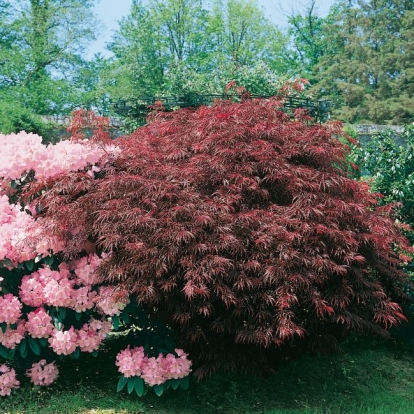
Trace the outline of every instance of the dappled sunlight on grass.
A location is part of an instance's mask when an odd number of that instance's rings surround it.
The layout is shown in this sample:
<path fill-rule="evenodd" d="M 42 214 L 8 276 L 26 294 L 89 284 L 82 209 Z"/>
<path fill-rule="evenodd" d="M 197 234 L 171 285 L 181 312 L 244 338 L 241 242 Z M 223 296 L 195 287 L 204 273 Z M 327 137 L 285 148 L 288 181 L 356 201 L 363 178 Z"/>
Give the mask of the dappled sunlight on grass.
<path fill-rule="evenodd" d="M 27 414 L 189 414 L 252 414 L 256 413 L 269 414 L 408 414 L 414 413 L 414 357 L 403 345 L 390 342 L 380 342 L 353 338 L 344 345 L 344 353 L 332 356 L 305 357 L 282 366 L 276 375 L 267 379 L 228 374 L 216 375 L 198 384 L 193 379 L 189 391 L 169 391 L 159 399 L 151 391 L 142 399 L 124 392 L 117 394 L 115 390 L 117 377 L 115 370 L 108 368 L 110 355 L 104 353 L 98 359 L 71 361 L 63 368 L 62 376 L 54 386 L 45 390 L 25 385 L 10 398 L 0 400 L 0 413 Z M 77 364 L 82 365 L 82 370 L 76 371 Z"/>

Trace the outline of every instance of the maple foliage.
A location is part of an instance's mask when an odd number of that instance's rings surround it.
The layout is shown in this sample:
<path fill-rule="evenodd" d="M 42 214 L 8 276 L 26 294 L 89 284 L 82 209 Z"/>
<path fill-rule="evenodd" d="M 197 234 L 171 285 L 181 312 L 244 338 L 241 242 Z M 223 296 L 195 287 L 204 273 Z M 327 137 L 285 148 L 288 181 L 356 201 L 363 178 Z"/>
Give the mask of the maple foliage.
<path fill-rule="evenodd" d="M 234 103 L 222 101 L 210 107 L 166 113 L 156 112 L 151 123 L 116 141 L 121 151 L 114 157 L 108 157 L 105 167 L 93 177 L 81 172 L 33 183 L 27 195 L 44 192 L 37 200 L 49 231 L 65 240 L 67 254 L 74 254 L 86 243 L 94 242 L 98 250 L 111 253 L 100 267 L 101 275 L 106 281 L 136 296 L 139 303 L 151 309 L 154 317 L 163 317 L 174 329 L 180 345 L 189 352 L 196 365 L 195 374 L 201 377 L 219 369 L 259 372 L 271 372 L 274 359 L 291 352 L 328 352 L 338 347 L 338 340 L 349 331 L 387 335 L 387 328 L 406 320 L 397 302 L 403 300 L 407 277 L 400 269 L 400 258 L 396 248 L 409 251 L 410 247 L 392 218 L 390 208 L 378 206 L 378 195 L 371 193 L 367 184 L 347 178 L 345 160 L 347 147 L 334 138 L 340 127 L 334 123 L 324 125 L 314 124 L 303 111 L 297 111 L 294 121 L 280 110 L 280 100 L 270 99 Z"/>

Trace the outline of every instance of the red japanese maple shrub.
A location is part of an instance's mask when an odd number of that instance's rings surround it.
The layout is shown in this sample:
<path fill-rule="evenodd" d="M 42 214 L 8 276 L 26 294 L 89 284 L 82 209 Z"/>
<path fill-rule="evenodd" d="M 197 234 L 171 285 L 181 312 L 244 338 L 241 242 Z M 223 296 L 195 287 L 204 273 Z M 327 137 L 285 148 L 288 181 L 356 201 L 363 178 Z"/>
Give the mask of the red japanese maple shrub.
<path fill-rule="evenodd" d="M 211 107 L 157 114 L 150 124 L 115 142 L 122 150 L 118 157 L 107 160 L 106 168 L 92 178 L 84 173 L 72 174 L 47 183 L 39 183 L 31 190 L 48 189 L 40 199 L 51 231 L 65 239 L 68 253 L 74 252 L 87 241 L 96 243 L 98 249 L 111 254 L 100 269 L 107 282 L 126 289 L 157 316 L 162 315 L 175 330 L 178 341 L 196 363 L 196 374 L 201 377 L 218 369 L 252 372 L 271 370 L 274 358 L 306 351 L 325 352 L 335 349 L 341 336 L 350 331 L 386 335 L 386 329 L 405 319 L 397 302 L 404 299 L 403 289 L 407 282 L 406 276 L 399 268 L 398 249 L 410 250 L 386 208 L 378 206 L 378 196 L 370 192 L 366 184 L 350 180 L 344 171 L 346 147 L 333 137 L 336 126 L 314 124 L 299 110 L 298 119 L 292 120 L 279 110 L 280 102 L 273 100 L 248 100 L 241 103 L 219 102 Z"/>

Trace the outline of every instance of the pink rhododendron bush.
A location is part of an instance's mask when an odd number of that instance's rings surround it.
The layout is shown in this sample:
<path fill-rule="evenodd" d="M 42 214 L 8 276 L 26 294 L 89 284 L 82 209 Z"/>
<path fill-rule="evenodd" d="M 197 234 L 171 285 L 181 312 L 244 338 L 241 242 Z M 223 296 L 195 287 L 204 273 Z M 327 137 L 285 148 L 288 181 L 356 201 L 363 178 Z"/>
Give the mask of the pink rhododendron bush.
<path fill-rule="evenodd" d="M 108 258 L 108 254 L 96 251 L 93 244 L 78 244 L 72 255 L 63 255 L 61 239 L 49 231 L 46 236 L 42 219 L 32 197 L 31 202 L 24 201 L 24 191 L 29 184 L 41 180 L 45 183 L 55 176 L 69 176 L 72 172 L 83 173 L 85 177 L 91 178 L 100 173 L 101 167 L 120 151 L 112 142 L 103 140 L 99 143 L 77 137 L 75 127 L 72 131 L 74 137 L 70 140 L 60 142 L 55 145 L 43 146 L 41 137 L 23 132 L 9 135 L 0 135 L 0 385 L 0 396 L 8 396 L 26 380 L 37 386 L 49 386 L 59 377 L 59 363 L 64 358 L 80 358 L 82 353 L 97 354 L 110 334 L 122 328 L 131 340 L 130 345 L 119 353 L 114 361 L 121 375 L 118 381 L 118 392 L 126 386 L 129 393 L 134 391 L 141 397 L 151 387 L 159 396 L 168 388 L 187 388 L 191 364 L 183 350 L 175 348 L 167 328 L 157 329 L 145 312 L 128 293 L 104 284 L 99 272 L 100 265 Z M 82 229 L 73 227 L 71 236 L 75 240 Z M 97 132 L 103 133 L 105 124 Z"/>

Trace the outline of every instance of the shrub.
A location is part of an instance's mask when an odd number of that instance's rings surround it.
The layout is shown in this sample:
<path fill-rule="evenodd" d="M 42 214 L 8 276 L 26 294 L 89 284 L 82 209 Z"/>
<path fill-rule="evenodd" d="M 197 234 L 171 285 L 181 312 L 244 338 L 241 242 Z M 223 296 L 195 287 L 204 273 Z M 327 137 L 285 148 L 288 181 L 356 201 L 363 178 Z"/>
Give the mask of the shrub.
<path fill-rule="evenodd" d="M 135 391 L 141 397 L 152 387 L 158 396 L 169 388 L 187 388 L 191 364 L 183 350 L 176 348 L 170 338 L 170 333 L 150 321 L 147 315 L 126 292 L 115 291 L 114 287 L 104 285 L 96 271 L 106 254 L 97 255 L 92 244 L 78 245 L 78 257 L 72 261 L 61 254 L 62 241 L 56 236 L 45 237 L 41 217 L 33 204 L 25 204 L 20 196 L 29 183 L 40 179 L 47 180 L 77 171 L 90 177 L 100 171 L 99 162 L 104 156 L 111 157 L 119 150 L 113 145 L 97 145 L 87 140 L 62 141 L 55 145 L 43 146 L 40 136 L 21 132 L 17 134 L 0 135 L 0 178 L 0 277 L 0 362 L 6 361 L 0 365 L 0 396 L 10 395 L 13 389 L 21 386 L 18 379 L 24 371 L 34 385 L 48 386 L 57 379 L 59 372 L 55 362 L 65 357 L 79 358 L 82 353 L 89 353 L 96 356 L 109 332 L 120 328 L 127 331 L 125 336 L 130 346 L 141 345 L 141 352 L 139 360 L 125 358 L 127 351 L 121 351 L 118 360 L 119 370 L 122 374 L 118 383 L 118 392 L 126 385 L 129 392 Z M 102 122 L 93 136 L 104 138 L 107 120 L 98 120 Z M 72 132 L 78 135 L 77 120 L 81 117 L 84 123 L 94 117 L 76 114 Z M 80 230 L 76 227 L 70 230 L 74 238 Z M 134 323 L 139 327 L 140 336 L 134 334 Z M 131 375 L 130 364 L 135 364 L 135 370 Z"/>
<path fill-rule="evenodd" d="M 400 208 L 398 212 L 400 220 L 411 225 L 414 225 L 414 126 L 408 124 L 400 135 L 391 130 L 387 130 L 374 135 L 366 144 L 358 147 L 354 146 L 352 155 L 354 162 L 358 164 L 363 174 L 371 179 L 371 185 L 374 190 L 384 195 L 381 204 L 400 203 Z M 412 233 L 409 238 L 414 242 L 414 236 Z"/>
<path fill-rule="evenodd" d="M 16 103 L 12 103 L 3 101 L 0 101 L 0 133 L 5 134 L 16 133 L 22 131 L 34 133 L 42 137 L 44 142 L 50 142 L 54 140 L 52 130 L 53 128 L 51 124 L 43 121 L 40 116 L 35 114 L 30 110 Z"/>
<path fill-rule="evenodd" d="M 351 331 L 387 336 L 386 329 L 405 319 L 396 301 L 404 300 L 403 288 L 408 278 L 399 268 L 402 256 L 394 249 L 409 250 L 409 245 L 391 216 L 391 209 L 378 206 L 379 196 L 370 192 L 368 185 L 348 178 L 346 172 L 346 147 L 332 136 L 341 132 L 337 124 L 317 125 L 300 109 L 293 120 L 279 110 L 280 102 L 272 100 L 247 100 L 240 103 L 218 102 L 215 106 L 169 113 L 156 113 L 150 124 L 116 141 L 121 152 L 92 177 L 80 172 L 33 185 L 26 197 L 45 191 L 38 200 L 48 231 L 63 238 L 67 254 L 76 251 L 79 243 L 94 242 L 98 250 L 111 254 L 100 267 L 100 275 L 105 281 L 129 292 L 156 317 L 164 320 L 174 328 L 178 342 L 196 361 L 196 373 L 200 378 L 218 369 L 260 373 L 271 371 L 273 363 L 283 357 L 305 352 L 328 352 L 337 349 L 339 339 Z M 69 230 L 81 227 L 75 238 Z"/>

